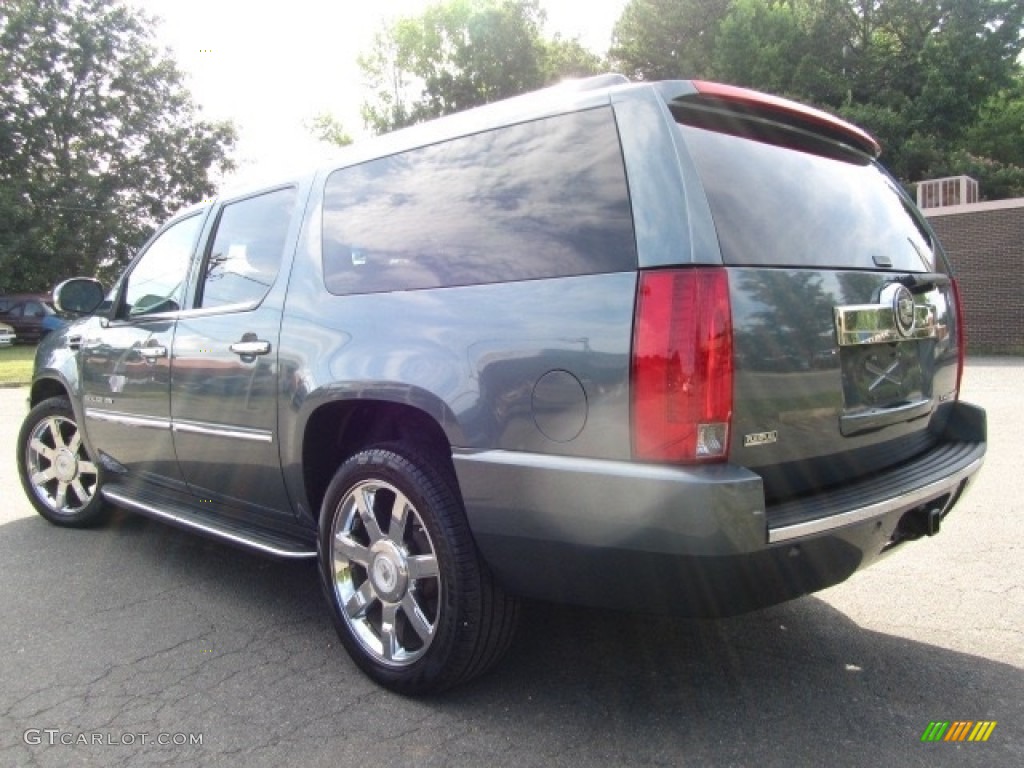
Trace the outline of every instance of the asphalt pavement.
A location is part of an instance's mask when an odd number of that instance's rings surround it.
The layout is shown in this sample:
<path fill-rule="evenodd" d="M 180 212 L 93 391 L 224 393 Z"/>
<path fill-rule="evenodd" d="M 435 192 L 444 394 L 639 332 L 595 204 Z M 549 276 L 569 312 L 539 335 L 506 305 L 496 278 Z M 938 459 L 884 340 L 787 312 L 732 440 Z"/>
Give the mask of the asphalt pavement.
<path fill-rule="evenodd" d="M 908 545 L 888 559 L 825 592 L 739 618 L 695 621 L 529 603 L 511 655 L 488 676 L 444 695 L 419 700 L 399 697 L 372 685 L 351 663 L 337 641 L 312 565 L 270 561 L 123 512 L 97 531 L 62 530 L 36 516 L 20 490 L 14 466 L 14 439 L 25 408 L 26 389 L 0 389 L 0 766 L 329 766 L 746 766 L 1024 766 L 1024 435 L 1024 360 L 971 359 L 965 376 L 963 397 L 988 409 L 991 446 L 980 478 L 937 536 Z M 988 742 L 921 742 L 933 721 L 994 721 Z"/>

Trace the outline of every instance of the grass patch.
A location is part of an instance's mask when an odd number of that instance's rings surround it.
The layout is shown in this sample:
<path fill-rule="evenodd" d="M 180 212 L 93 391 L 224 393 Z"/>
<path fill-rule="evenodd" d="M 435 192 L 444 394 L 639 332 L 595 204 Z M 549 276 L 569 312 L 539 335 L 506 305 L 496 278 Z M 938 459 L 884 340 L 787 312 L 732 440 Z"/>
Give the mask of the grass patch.
<path fill-rule="evenodd" d="M 31 380 L 36 349 L 35 345 L 16 344 L 8 347 L 0 347 L 0 385 L 21 384 L 28 385 Z"/>

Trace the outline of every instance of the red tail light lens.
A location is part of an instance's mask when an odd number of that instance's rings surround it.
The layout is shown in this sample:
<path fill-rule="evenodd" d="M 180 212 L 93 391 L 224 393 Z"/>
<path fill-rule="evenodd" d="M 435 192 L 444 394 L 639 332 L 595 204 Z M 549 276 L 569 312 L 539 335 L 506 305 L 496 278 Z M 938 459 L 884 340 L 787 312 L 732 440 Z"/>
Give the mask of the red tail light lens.
<path fill-rule="evenodd" d="M 695 268 L 641 273 L 634 334 L 632 370 L 633 452 L 636 459 L 664 462 L 723 461 L 727 455 L 732 412 L 733 372 L 733 336 L 727 272 L 721 268 Z"/>
<path fill-rule="evenodd" d="M 959 398 L 962 377 L 965 363 L 966 347 L 965 329 L 964 316 L 961 295 L 957 281 L 954 278 L 951 282 L 956 312 L 957 354 L 956 397 Z"/>

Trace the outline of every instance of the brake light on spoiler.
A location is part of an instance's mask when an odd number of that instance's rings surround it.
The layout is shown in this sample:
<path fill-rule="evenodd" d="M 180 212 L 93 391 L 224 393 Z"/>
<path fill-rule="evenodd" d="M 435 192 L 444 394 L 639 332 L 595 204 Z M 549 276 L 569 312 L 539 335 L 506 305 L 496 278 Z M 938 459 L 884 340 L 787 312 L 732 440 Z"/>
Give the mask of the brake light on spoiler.
<path fill-rule="evenodd" d="M 717 102 L 726 109 L 731 108 L 762 115 L 767 119 L 827 136 L 851 146 L 874 157 L 878 157 L 882 151 L 880 145 L 871 135 L 859 128 L 828 113 L 796 102 L 744 88 L 699 80 L 693 80 L 692 84 L 701 100 L 707 102 Z"/>

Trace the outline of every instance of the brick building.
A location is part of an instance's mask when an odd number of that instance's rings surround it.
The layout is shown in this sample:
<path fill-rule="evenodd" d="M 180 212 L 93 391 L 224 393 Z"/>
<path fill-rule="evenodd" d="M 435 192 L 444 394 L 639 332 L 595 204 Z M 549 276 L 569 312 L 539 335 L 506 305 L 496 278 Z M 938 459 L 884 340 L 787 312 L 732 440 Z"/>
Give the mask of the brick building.
<path fill-rule="evenodd" d="M 968 184 L 963 184 L 953 192 L 929 199 L 919 190 L 919 203 L 948 254 L 957 277 L 966 316 L 968 354 L 991 353 L 1024 355 L 1024 198 L 986 202 L 958 202 L 978 198 Z M 925 183 L 932 184 L 959 182 L 965 177 Z"/>

